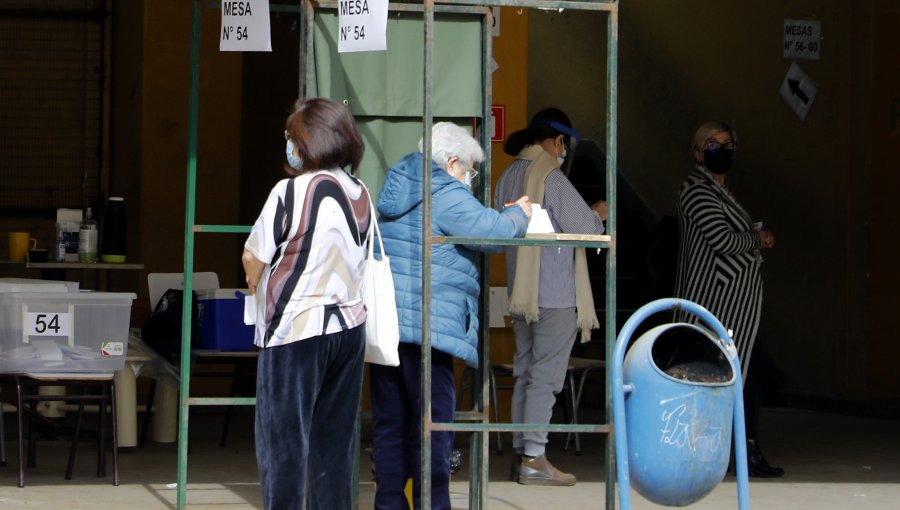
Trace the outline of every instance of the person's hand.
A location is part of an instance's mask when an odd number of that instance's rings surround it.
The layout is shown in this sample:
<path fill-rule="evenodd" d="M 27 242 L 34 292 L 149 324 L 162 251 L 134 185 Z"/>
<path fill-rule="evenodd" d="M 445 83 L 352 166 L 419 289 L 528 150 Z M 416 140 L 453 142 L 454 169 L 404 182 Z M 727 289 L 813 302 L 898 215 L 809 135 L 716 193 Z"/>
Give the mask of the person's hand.
<path fill-rule="evenodd" d="M 766 229 L 759 230 L 760 243 L 760 247 L 768 249 L 773 247 L 775 242 L 774 235 Z"/>
<path fill-rule="evenodd" d="M 255 295 L 259 283 L 266 264 L 256 258 L 254 254 L 245 248 L 242 254 L 241 260 L 245 271 L 245 279 L 249 291 L 251 295 Z"/>
<path fill-rule="evenodd" d="M 602 221 L 606 221 L 607 217 L 607 210 L 605 201 L 601 200 L 592 205 L 591 208 L 594 212 L 596 212 Z"/>
<path fill-rule="evenodd" d="M 530 219 L 532 215 L 532 203 L 528 196 L 522 196 L 514 203 L 517 205 L 525 212 L 526 216 Z"/>

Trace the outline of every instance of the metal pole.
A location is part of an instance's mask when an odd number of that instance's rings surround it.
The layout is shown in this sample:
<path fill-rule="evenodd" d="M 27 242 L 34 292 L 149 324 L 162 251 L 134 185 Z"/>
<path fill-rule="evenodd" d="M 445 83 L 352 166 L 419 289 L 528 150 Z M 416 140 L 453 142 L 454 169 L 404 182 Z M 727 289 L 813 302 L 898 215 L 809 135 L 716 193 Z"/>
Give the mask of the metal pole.
<path fill-rule="evenodd" d="M 184 255 L 184 282 L 183 289 L 185 298 L 182 304 L 182 337 L 180 371 L 178 454 L 177 487 L 177 510 L 185 509 L 186 501 L 188 430 L 191 347 L 192 289 L 194 238 L 193 226 L 195 219 L 196 166 L 198 138 L 199 79 L 201 8 L 198 2 L 194 0 L 192 16 L 191 61 L 189 103 L 187 184 L 185 207 Z"/>
<path fill-rule="evenodd" d="M 315 5 L 309 0 L 304 1 L 305 8 L 303 14 L 300 24 L 302 28 L 301 41 L 301 55 L 303 55 L 300 64 L 301 68 L 300 70 L 301 76 L 300 97 L 308 97 L 318 89 L 312 81 L 315 75 L 314 34 Z"/>
<path fill-rule="evenodd" d="M 491 207 L 491 128 L 492 78 L 491 66 L 493 14 L 490 8 L 485 8 L 485 14 L 482 18 L 482 81 L 484 92 L 482 100 L 482 120 L 478 136 L 485 153 L 485 157 L 478 188 L 482 202 L 487 207 Z M 490 304 L 490 270 L 489 257 L 482 254 L 480 278 L 482 298 L 480 300 L 481 341 L 482 349 L 481 363 L 478 371 L 477 390 L 472 393 L 477 399 L 476 411 L 480 414 L 481 423 L 488 422 L 490 403 L 489 371 L 491 367 L 489 323 L 488 312 Z M 489 472 L 489 445 L 490 431 L 477 431 L 472 433 L 471 442 L 471 468 L 469 506 L 470 510 L 481 510 L 487 507 Z"/>
<path fill-rule="evenodd" d="M 616 194 L 617 174 L 617 82 L 618 24 L 618 8 L 608 11 L 607 67 L 607 90 L 606 105 L 607 115 L 606 138 L 606 172 L 607 232 L 611 237 L 607 255 L 606 284 L 606 360 L 613 359 L 614 340 L 616 336 L 616 318 L 617 220 Z M 614 436 L 617 432 L 614 426 L 607 436 L 606 441 L 605 471 L 606 475 L 606 509 L 612 510 L 616 508 L 615 489 L 615 476 L 616 454 L 614 446 Z M 606 363 L 606 387 L 605 420 L 607 424 L 613 424 L 613 413 L 611 379 L 611 365 Z"/>
<path fill-rule="evenodd" d="M 425 0 L 423 13 L 424 21 L 424 51 L 423 152 L 423 206 L 422 237 L 422 350 L 422 360 L 421 383 L 422 401 L 421 418 L 422 434 L 420 458 L 421 464 L 421 509 L 431 509 L 431 441 L 432 421 L 431 380 L 432 376 L 431 357 L 432 239 L 432 199 L 431 195 L 432 177 L 432 164 L 431 135 L 433 120 L 432 104 L 434 16 L 434 0 Z"/>

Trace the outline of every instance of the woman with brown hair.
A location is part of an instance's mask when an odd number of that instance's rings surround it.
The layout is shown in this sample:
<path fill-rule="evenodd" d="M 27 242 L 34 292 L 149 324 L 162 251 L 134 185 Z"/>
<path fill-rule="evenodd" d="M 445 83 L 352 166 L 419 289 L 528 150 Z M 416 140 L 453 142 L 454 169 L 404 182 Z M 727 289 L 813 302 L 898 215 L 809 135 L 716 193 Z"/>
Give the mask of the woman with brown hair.
<path fill-rule="evenodd" d="M 287 173 L 291 176 L 275 184 L 246 242 L 242 258 L 247 284 L 256 301 L 255 345 L 259 348 L 256 415 L 256 449 L 263 503 L 267 509 L 352 508 L 354 438 L 363 374 L 366 312 L 360 293 L 370 215 L 369 195 L 364 185 L 343 168 L 357 169 L 365 148 L 350 113 L 340 104 L 325 98 L 299 99 L 285 126 Z"/>

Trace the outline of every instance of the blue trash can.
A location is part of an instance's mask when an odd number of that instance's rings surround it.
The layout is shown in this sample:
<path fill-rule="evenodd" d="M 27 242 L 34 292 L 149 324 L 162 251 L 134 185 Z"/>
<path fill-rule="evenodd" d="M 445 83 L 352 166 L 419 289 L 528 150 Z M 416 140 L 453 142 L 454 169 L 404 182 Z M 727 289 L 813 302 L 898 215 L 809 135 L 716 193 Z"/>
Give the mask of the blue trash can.
<path fill-rule="evenodd" d="M 666 324 L 649 330 L 635 342 L 624 359 L 623 380 L 634 389 L 625 401 L 625 409 L 628 420 L 628 452 L 632 486 L 647 499 L 666 506 L 685 506 L 702 498 L 722 480 L 727 469 L 732 431 L 734 373 L 725 353 L 709 333 L 694 325 L 686 324 Z"/>
<path fill-rule="evenodd" d="M 722 324 L 706 310 L 692 302 L 674 298 L 655 301 L 639 309 L 626 323 L 617 340 L 612 368 L 615 446 L 621 509 L 630 510 L 630 486 L 651 502 L 667 506 L 686 506 L 701 499 L 714 489 L 723 478 L 728 467 L 732 437 L 734 431 L 739 506 L 742 510 L 749 509 L 742 390 L 740 367 L 736 351 Z M 625 357 L 625 351 L 638 324 L 650 315 L 672 309 L 683 309 L 698 315 L 709 329 L 686 323 L 665 324 L 651 329 L 633 343 Z"/>

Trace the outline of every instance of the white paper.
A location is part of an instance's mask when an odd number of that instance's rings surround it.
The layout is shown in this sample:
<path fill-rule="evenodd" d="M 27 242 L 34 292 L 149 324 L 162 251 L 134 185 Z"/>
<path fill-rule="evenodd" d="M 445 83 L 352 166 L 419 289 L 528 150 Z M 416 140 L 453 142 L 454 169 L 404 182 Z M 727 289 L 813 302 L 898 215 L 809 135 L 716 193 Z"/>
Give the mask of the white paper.
<path fill-rule="evenodd" d="M 248 294 L 244 296 L 244 325 L 255 325 L 257 312 L 255 295 Z"/>
<path fill-rule="evenodd" d="M 501 12 L 500 7 L 492 7 L 492 15 L 493 19 L 492 32 L 492 37 L 500 37 L 500 14 Z"/>
<path fill-rule="evenodd" d="M 223 1 L 221 11 L 220 51 L 271 51 L 271 36 L 269 6 L 269 0 L 245 0 L 241 1 Z"/>
<path fill-rule="evenodd" d="M 33 344 L 36 356 L 38 359 L 50 361 L 59 361 L 63 359 L 63 353 L 59 346 L 53 340 L 35 340 Z"/>
<path fill-rule="evenodd" d="M 783 58 L 820 60 L 822 32 L 820 20 L 807 20 L 785 19 L 783 27 Z"/>
<path fill-rule="evenodd" d="M 801 120 L 805 119 L 817 94 L 817 89 L 809 78 L 795 61 L 791 65 L 780 87 L 780 93 L 789 105 L 795 112 Z"/>
<path fill-rule="evenodd" d="M 551 233 L 555 232 L 547 212 L 538 204 L 532 203 L 532 213 L 526 234 Z"/>
<path fill-rule="evenodd" d="M 339 25 L 338 36 L 338 53 L 372 51 L 383 51 L 387 49 L 386 37 L 388 4 L 388 0 L 338 0 Z"/>
<path fill-rule="evenodd" d="M 490 287 L 489 323 L 489 327 L 494 328 L 502 328 L 506 326 L 504 317 L 509 315 L 508 308 L 508 292 L 507 287 Z"/>

